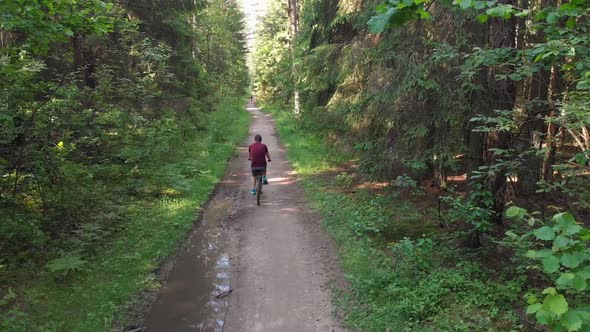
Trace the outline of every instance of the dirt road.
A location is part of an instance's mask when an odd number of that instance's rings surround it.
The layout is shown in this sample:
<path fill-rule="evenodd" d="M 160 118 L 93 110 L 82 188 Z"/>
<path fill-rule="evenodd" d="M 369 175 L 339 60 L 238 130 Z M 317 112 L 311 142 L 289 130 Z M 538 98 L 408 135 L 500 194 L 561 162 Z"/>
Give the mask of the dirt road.
<path fill-rule="evenodd" d="M 228 173 L 217 189 L 210 203 L 203 213 L 203 219 L 176 258 L 168 263 L 167 281 L 144 321 L 148 331 L 223 331 L 227 332 L 298 331 L 320 332 L 343 331 L 336 321 L 330 299 L 330 284 L 339 273 L 332 244 L 319 225 L 318 217 L 306 208 L 297 180 L 291 172 L 284 149 L 279 144 L 272 117 L 249 104 L 247 109 L 254 117 L 248 139 L 230 162 Z M 261 206 L 256 206 L 255 198 L 250 194 L 251 180 L 247 158 L 247 147 L 255 133 L 263 136 L 263 143 L 268 145 L 272 159 L 268 174 L 270 185 L 264 186 Z"/>

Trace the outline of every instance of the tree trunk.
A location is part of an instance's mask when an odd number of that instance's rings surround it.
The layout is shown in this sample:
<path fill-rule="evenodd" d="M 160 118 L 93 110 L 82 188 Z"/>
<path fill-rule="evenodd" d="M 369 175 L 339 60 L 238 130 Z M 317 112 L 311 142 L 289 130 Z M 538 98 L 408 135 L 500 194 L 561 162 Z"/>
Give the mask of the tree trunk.
<path fill-rule="evenodd" d="M 550 75 L 549 71 L 542 69 L 532 76 L 529 93 L 529 100 L 532 104 L 527 111 L 527 118 L 523 130 L 523 137 L 520 138 L 519 148 L 525 151 L 530 149 L 539 150 L 543 147 L 543 142 L 542 135 L 546 130 L 546 126 L 544 118 L 547 116 L 549 107 L 548 103 L 548 91 Z M 541 179 L 542 167 L 542 158 L 535 154 L 528 153 L 525 157 L 525 161 L 520 170 L 518 178 L 519 190 L 521 194 L 528 195 L 534 194 L 537 188 L 537 182 Z"/>
<path fill-rule="evenodd" d="M 493 99 L 492 99 L 490 111 L 499 110 L 510 110 L 514 109 L 516 98 L 516 87 L 514 82 L 510 80 L 497 80 L 495 76 L 500 74 L 505 75 L 514 72 L 511 67 L 503 66 L 489 67 L 488 74 L 488 91 Z M 517 21 L 514 18 L 507 20 L 497 18 L 492 20 L 490 24 L 489 45 L 492 48 L 514 48 L 516 44 L 516 25 Z M 502 225 L 502 215 L 505 203 L 505 190 L 507 184 L 505 170 L 501 170 L 490 179 L 490 190 L 494 198 L 494 203 L 493 208 L 495 213 L 492 219 L 498 225 Z M 485 163 L 492 166 L 500 156 L 488 149 L 508 149 L 510 146 L 510 133 L 503 131 L 488 134 L 486 139 L 487 150 Z M 500 1 L 501 4 L 516 5 L 516 1 L 512 0 Z"/>
<path fill-rule="evenodd" d="M 433 175 L 433 179 L 436 186 L 443 188 L 447 188 L 447 170 L 445 164 L 445 158 L 447 158 L 448 152 L 448 147 L 449 125 L 448 121 L 443 120 L 440 123 L 440 125 L 434 127 L 434 142 L 437 142 L 434 146 L 435 150 L 432 157 Z"/>
<path fill-rule="evenodd" d="M 542 173 L 542 179 L 546 181 L 552 181 L 552 166 L 554 162 L 557 148 L 557 141 L 556 139 L 559 132 L 559 127 L 550 120 L 555 117 L 556 111 L 555 106 L 555 102 L 561 98 L 562 87 L 563 85 L 561 74 L 557 67 L 553 66 L 551 72 L 550 84 L 551 102 L 552 100 L 551 110 L 548 116 L 549 119 L 547 127 L 547 132 L 546 145 L 548 149 L 543 160 Z"/>
<path fill-rule="evenodd" d="M 291 76 L 293 87 L 293 91 L 294 113 L 299 115 L 300 111 L 300 102 L 299 91 L 297 85 L 297 67 L 295 63 L 295 56 L 296 42 L 298 34 L 299 29 L 298 28 L 299 23 L 298 10 L 298 4 L 297 0 L 288 0 L 288 12 L 290 20 L 291 25 L 289 47 L 291 55 Z"/>

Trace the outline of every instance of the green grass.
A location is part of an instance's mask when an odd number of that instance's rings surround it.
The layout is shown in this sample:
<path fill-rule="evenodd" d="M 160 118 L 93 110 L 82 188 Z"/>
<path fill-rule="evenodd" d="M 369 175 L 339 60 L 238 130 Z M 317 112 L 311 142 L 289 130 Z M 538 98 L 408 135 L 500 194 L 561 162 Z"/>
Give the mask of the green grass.
<path fill-rule="evenodd" d="M 163 195 L 158 199 L 132 200 L 125 208 L 125 228 L 88 263 L 86 269 L 72 278 L 61 279 L 50 273 L 43 273 L 37 277 L 22 281 L 17 290 L 21 304 L 18 310 L 4 316 L 5 322 L 0 324 L 0 329 L 19 331 L 107 331 L 112 329 L 115 322 L 121 323 L 126 321 L 125 314 L 133 304 L 133 300 L 142 290 L 158 287 L 153 271 L 178 245 L 186 236 L 197 219 L 197 210 L 208 198 L 215 185 L 224 174 L 228 159 L 232 154 L 236 144 L 244 138 L 248 130 L 249 116 L 244 110 L 243 101 L 235 99 L 221 104 L 218 111 L 209 114 L 207 131 L 199 134 L 191 140 L 178 145 L 174 154 L 167 162 L 155 162 L 151 167 L 151 181 L 161 187 Z"/>
<path fill-rule="evenodd" d="M 342 190 L 342 177 L 336 175 L 344 163 L 355 158 L 352 154 L 327 144 L 320 134 L 307 131 L 299 124 L 299 119 L 287 113 L 278 111 L 270 106 L 264 109 L 274 114 L 282 142 L 288 149 L 288 155 L 293 168 L 301 177 L 307 199 L 324 218 L 324 227 L 337 243 L 342 267 L 350 288 L 337 290 L 334 299 L 346 314 L 346 325 L 360 331 L 426 331 L 499 331 L 520 330 L 517 316 L 512 309 L 522 293 L 523 279 L 513 280 L 506 276 L 499 275 L 478 263 L 479 253 L 468 254 L 454 245 L 454 240 L 439 231 L 431 209 L 418 209 L 394 191 L 384 194 L 361 190 L 351 195 L 350 190 Z"/>

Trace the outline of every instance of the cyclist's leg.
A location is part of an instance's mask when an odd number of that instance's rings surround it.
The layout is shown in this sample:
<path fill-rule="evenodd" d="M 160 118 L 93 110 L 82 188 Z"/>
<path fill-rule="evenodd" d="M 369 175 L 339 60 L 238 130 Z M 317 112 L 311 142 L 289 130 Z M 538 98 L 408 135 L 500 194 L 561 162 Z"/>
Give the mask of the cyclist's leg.
<path fill-rule="evenodd" d="M 256 192 L 256 171 L 253 167 L 252 169 L 252 187 L 251 192 L 254 196 Z"/>

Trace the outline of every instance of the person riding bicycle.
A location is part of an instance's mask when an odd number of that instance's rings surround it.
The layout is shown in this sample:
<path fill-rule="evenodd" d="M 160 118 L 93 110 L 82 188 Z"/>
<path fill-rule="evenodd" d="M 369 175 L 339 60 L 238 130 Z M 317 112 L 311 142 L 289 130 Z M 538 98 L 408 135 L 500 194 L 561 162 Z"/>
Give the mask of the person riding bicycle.
<path fill-rule="evenodd" d="M 255 142 L 249 146 L 249 156 L 248 160 L 252 160 L 251 165 L 253 180 L 253 187 L 251 191 L 252 195 L 256 195 L 256 178 L 257 172 L 262 172 L 263 178 L 263 184 L 268 184 L 266 173 L 267 160 L 271 163 L 271 159 L 266 144 L 261 143 L 262 139 L 261 135 L 256 134 L 254 138 Z"/>

